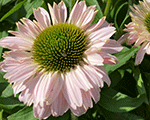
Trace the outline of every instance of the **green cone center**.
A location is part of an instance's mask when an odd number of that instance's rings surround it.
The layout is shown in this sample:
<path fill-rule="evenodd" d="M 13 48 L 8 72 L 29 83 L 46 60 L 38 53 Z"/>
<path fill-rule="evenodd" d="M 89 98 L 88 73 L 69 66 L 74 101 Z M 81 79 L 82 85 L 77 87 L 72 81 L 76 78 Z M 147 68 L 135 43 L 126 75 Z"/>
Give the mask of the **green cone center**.
<path fill-rule="evenodd" d="M 57 24 L 49 27 L 42 31 L 36 38 L 32 47 L 32 57 L 35 62 L 39 65 L 40 70 L 43 70 L 47 72 L 53 71 L 52 72 L 58 71 L 63 72 L 70 71 L 71 68 L 74 68 L 73 69 L 83 61 L 84 53 L 87 48 L 87 42 L 86 37 L 83 31 L 78 27 L 72 24 L 62 23 L 61 24 Z"/>
<path fill-rule="evenodd" d="M 150 33 L 150 13 L 148 13 L 145 18 L 144 24 L 146 27 L 149 33 Z"/>

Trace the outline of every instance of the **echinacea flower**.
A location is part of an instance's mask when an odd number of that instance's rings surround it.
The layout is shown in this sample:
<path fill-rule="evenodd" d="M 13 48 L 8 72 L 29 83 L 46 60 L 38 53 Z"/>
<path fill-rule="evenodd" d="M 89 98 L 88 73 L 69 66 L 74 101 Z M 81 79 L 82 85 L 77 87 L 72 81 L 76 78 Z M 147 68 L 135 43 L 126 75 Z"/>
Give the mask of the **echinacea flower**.
<path fill-rule="evenodd" d="M 131 18 L 132 18 L 132 22 L 131 22 L 127 25 L 125 26 L 127 27 L 124 31 L 130 32 L 125 35 L 124 34 L 124 39 L 126 36 L 128 41 L 127 44 L 130 45 L 134 43 L 134 46 L 132 47 L 136 47 L 140 45 L 141 43 L 141 46 L 136 56 L 135 61 L 135 65 L 139 65 L 142 61 L 144 57 L 145 53 L 150 54 L 150 1 L 143 0 L 143 2 L 141 1 L 139 1 L 139 5 L 134 5 L 130 7 L 132 11 L 130 14 Z"/>
<path fill-rule="evenodd" d="M 87 7 L 84 1 L 76 2 L 67 21 L 67 8 L 62 0 L 57 6 L 54 2 L 53 7 L 49 4 L 48 5 L 51 17 L 51 21 L 49 15 L 47 11 L 40 7 L 36 10 L 35 8 L 33 12 L 36 19 L 32 22 L 31 20 L 25 18 L 21 19 L 21 22 L 18 22 L 17 25 L 19 32 L 15 31 L 10 31 L 8 32 L 16 36 L 10 36 L 0 39 L 0 46 L 11 50 L 3 53 L 4 61 L 0 63 L 2 71 L 7 72 L 4 76 L 9 82 L 13 84 L 13 90 L 15 95 L 20 93 L 19 100 L 30 106 L 33 103 L 33 108 L 34 116 L 40 119 L 45 119 L 52 114 L 54 116 L 63 115 L 69 108 L 75 116 L 79 116 L 87 111 L 87 109 L 93 107 L 92 99 L 97 103 L 100 99 L 100 90 L 104 85 L 104 81 L 110 86 L 110 80 L 103 66 L 104 63 L 111 64 L 116 64 L 119 59 L 109 54 L 118 52 L 122 50 L 122 46 L 114 40 L 108 39 L 115 33 L 115 28 L 110 24 L 105 21 L 105 17 L 99 20 L 97 24 L 90 25 L 96 15 L 97 11 L 95 11 L 96 7 L 95 5 Z"/>

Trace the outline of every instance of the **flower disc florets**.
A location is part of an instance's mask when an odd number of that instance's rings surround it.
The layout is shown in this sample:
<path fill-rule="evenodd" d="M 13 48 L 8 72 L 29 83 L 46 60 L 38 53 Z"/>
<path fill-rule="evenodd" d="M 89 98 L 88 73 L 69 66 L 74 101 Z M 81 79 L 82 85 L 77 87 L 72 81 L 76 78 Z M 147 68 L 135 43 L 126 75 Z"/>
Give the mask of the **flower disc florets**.
<path fill-rule="evenodd" d="M 70 71 L 71 68 L 75 68 L 76 65 L 80 64 L 80 61 L 83 61 L 84 53 L 85 49 L 86 51 L 87 45 L 86 36 L 84 35 L 84 31 L 83 31 L 79 28 L 73 24 L 61 23 L 49 27 L 42 31 L 36 38 L 32 47 L 32 53 L 34 61 L 40 65 L 40 69 L 44 69 L 46 71 L 58 71 L 63 72 Z"/>
<path fill-rule="evenodd" d="M 148 13 L 145 18 L 144 24 L 146 27 L 149 33 L 150 31 L 150 13 Z"/>

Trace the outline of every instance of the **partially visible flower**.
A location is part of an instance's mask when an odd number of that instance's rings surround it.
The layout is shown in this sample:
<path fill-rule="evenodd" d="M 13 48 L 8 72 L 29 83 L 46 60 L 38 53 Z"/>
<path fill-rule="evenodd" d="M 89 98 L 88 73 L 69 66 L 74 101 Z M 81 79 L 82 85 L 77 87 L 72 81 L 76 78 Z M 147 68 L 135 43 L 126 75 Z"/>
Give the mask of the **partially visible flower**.
<path fill-rule="evenodd" d="M 139 65 L 142 61 L 144 57 L 145 53 L 150 54 L 150 4 L 149 0 L 148 1 L 144 0 L 142 1 L 144 2 L 140 1 L 139 0 L 139 5 L 134 5 L 130 7 L 132 11 L 130 14 L 131 18 L 132 18 L 132 22 L 131 22 L 127 25 L 125 26 L 128 27 L 124 30 L 130 33 L 125 34 L 119 42 L 122 42 L 122 40 L 125 40 L 126 36 L 128 41 L 127 44 L 130 45 L 134 43 L 134 46 L 132 47 L 136 47 L 140 45 L 141 43 L 141 46 L 136 56 L 135 63 L 135 65 Z"/>
<path fill-rule="evenodd" d="M 54 116 L 63 115 L 69 108 L 75 115 L 79 116 L 85 113 L 89 107 L 92 108 L 93 106 L 92 99 L 97 103 L 100 98 L 100 90 L 104 85 L 104 81 L 110 86 L 110 80 L 103 66 L 104 63 L 109 64 L 116 64 L 119 59 L 109 54 L 118 52 L 122 50 L 122 46 L 115 41 L 108 39 L 115 33 L 115 28 L 110 24 L 105 21 L 105 17 L 99 20 L 97 24 L 90 25 L 94 18 L 97 11 L 95 11 L 96 6 L 95 5 L 88 7 L 86 6 L 85 1 L 76 2 L 73 8 L 67 21 L 67 8 L 62 0 L 57 6 L 54 2 L 53 8 L 49 3 L 48 5 L 53 25 L 51 24 L 50 17 L 47 11 L 40 7 L 36 10 L 34 8 L 34 15 L 37 21 L 32 21 L 25 18 L 21 19 L 22 23 L 18 21 L 17 25 L 19 32 L 15 31 L 8 31 L 15 36 L 10 36 L 0 39 L 0 46 L 10 49 L 12 51 L 5 52 L 3 56 L 6 59 L 1 63 L 1 69 L 7 73 L 3 76 L 11 83 L 13 83 L 13 89 L 15 95 L 20 93 L 19 100 L 25 103 L 30 106 L 33 102 L 33 108 L 34 116 L 40 119 L 45 119 L 52 114 Z"/>

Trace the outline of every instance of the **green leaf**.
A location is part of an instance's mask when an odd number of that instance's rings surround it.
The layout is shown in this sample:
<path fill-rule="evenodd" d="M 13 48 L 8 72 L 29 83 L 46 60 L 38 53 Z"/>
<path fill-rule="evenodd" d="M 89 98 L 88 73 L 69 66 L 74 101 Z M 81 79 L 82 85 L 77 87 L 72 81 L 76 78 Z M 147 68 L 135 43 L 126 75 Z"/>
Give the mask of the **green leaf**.
<path fill-rule="evenodd" d="M 137 83 L 137 88 L 139 95 L 145 95 L 145 97 L 146 99 L 145 98 L 145 103 L 149 104 L 148 101 L 148 99 L 146 98 L 146 91 L 143 80 L 141 75 L 140 70 L 138 67 L 134 67 L 133 72 L 133 76 L 135 79 Z M 132 68 L 133 68 L 133 67 L 132 66 Z"/>
<path fill-rule="evenodd" d="M 126 95 L 122 93 L 118 92 L 111 88 L 107 89 L 106 89 L 101 92 L 101 98 L 99 104 L 104 108 L 107 110 L 114 112 L 128 112 L 135 109 L 141 105 L 145 100 L 145 96 L 144 95 L 140 95 L 135 98 L 132 98 L 127 95 Z"/>
<path fill-rule="evenodd" d="M 35 8 L 35 9 L 41 6 L 42 4 L 42 0 L 27 0 L 24 4 L 24 9 L 25 9 L 27 13 L 25 17 L 27 18 L 31 17 L 30 16 L 33 12 L 33 8 Z"/>
<path fill-rule="evenodd" d="M 8 12 L 0 19 L 0 21 L 2 21 L 12 14 L 20 8 L 21 8 L 24 3 L 26 0 L 23 1 L 19 3 L 15 6 Z"/>
<path fill-rule="evenodd" d="M 24 108 L 18 111 L 18 112 L 11 115 L 7 117 L 8 119 L 9 120 L 38 120 L 38 119 L 34 117 L 33 112 L 33 111 L 32 107 L 24 107 Z"/>
<path fill-rule="evenodd" d="M 107 110 L 101 107 L 102 108 L 100 108 L 103 113 L 104 116 L 106 120 L 145 120 L 143 118 L 134 114 L 130 113 L 120 113 L 107 111 Z"/>
<path fill-rule="evenodd" d="M 3 117 L 3 109 L 0 108 L 0 120 L 4 120 L 2 119 Z"/>
<path fill-rule="evenodd" d="M 122 51 L 114 55 L 119 59 L 119 63 L 115 65 L 113 65 L 105 64 L 104 66 L 108 74 L 109 74 L 114 71 L 118 68 L 125 64 L 137 51 L 138 49 L 138 47 L 137 47 L 130 49 L 126 47 L 124 47 Z"/>
<path fill-rule="evenodd" d="M 143 73 L 144 75 L 144 83 L 147 94 L 147 96 L 150 103 L 150 73 L 145 72 Z"/>
<path fill-rule="evenodd" d="M 0 2 L 0 6 L 2 6 L 12 1 L 13 0 L 1 0 Z"/>
<path fill-rule="evenodd" d="M 9 97 L 0 97 L 0 107 L 4 109 L 8 109 L 6 110 L 12 109 L 19 106 L 20 107 L 24 106 L 24 104 L 19 101 L 18 98 L 13 97 L 15 96 L 11 96 Z"/>

